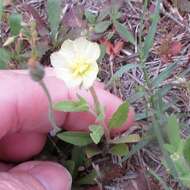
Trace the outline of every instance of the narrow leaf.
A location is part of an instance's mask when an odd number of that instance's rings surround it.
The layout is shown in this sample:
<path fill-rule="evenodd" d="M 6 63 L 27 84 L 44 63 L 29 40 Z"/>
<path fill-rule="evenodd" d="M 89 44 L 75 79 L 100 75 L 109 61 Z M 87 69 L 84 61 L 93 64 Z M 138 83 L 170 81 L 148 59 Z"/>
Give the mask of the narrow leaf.
<path fill-rule="evenodd" d="M 88 133 L 82 132 L 71 132 L 67 131 L 69 132 L 63 132 L 58 134 L 57 137 L 66 142 L 77 146 L 84 146 L 92 143 L 93 142 Z"/>
<path fill-rule="evenodd" d="M 165 150 L 171 154 L 175 153 L 176 151 L 176 147 L 171 144 L 164 144 L 164 146 Z"/>
<path fill-rule="evenodd" d="M 153 87 L 158 87 L 161 83 L 162 82 L 170 76 L 176 67 L 178 65 L 175 63 L 170 65 L 169 64 L 168 68 L 167 68 L 163 71 L 155 78 L 153 79 L 152 84 Z"/>
<path fill-rule="evenodd" d="M 109 127 L 112 128 L 118 128 L 122 127 L 122 125 L 126 122 L 128 118 L 128 114 L 129 106 L 128 102 L 123 102 L 125 103 L 121 104 L 117 110 L 113 115 L 109 122 Z"/>
<path fill-rule="evenodd" d="M 146 93 L 145 91 L 141 91 L 137 92 L 128 98 L 128 100 L 130 104 L 134 103 L 138 100 L 142 98 L 144 98 L 144 97 Z"/>
<path fill-rule="evenodd" d="M 174 146 L 176 149 L 177 152 L 179 145 L 181 141 L 180 134 L 180 128 L 176 117 L 174 116 L 170 116 L 168 119 L 166 127 L 168 137 L 170 144 Z"/>
<path fill-rule="evenodd" d="M 134 38 L 131 32 L 130 33 L 127 27 L 127 26 L 124 25 L 115 20 L 114 23 L 115 28 L 118 33 L 123 39 L 123 40 L 128 41 L 133 44 L 135 45 L 136 43 Z"/>
<path fill-rule="evenodd" d="M 3 13 L 3 0 L 0 0 L 0 21 L 1 21 Z"/>
<path fill-rule="evenodd" d="M 102 33 L 106 31 L 111 24 L 111 21 L 104 21 L 97 23 L 95 26 L 95 32 L 98 33 Z"/>
<path fill-rule="evenodd" d="M 9 20 L 9 24 L 12 36 L 17 36 L 19 33 L 22 27 L 21 25 L 22 17 L 20 14 L 12 13 L 14 14 L 10 15 Z"/>
<path fill-rule="evenodd" d="M 58 111 L 71 112 L 86 112 L 90 109 L 89 108 L 88 104 L 84 98 L 81 97 L 80 96 L 78 101 L 62 101 L 57 103 L 53 105 L 53 108 Z"/>
<path fill-rule="evenodd" d="M 52 36 L 55 37 L 56 33 L 57 33 L 60 21 L 61 11 L 61 0 L 49 0 L 47 1 L 48 13 L 48 20 L 50 27 Z"/>
<path fill-rule="evenodd" d="M 160 0 L 157 0 L 157 3 L 154 15 L 153 16 L 152 23 L 149 31 L 145 39 L 143 50 L 143 61 L 146 61 L 147 58 L 149 53 L 149 50 L 152 48 L 154 39 L 156 33 L 157 27 L 158 22 L 160 17 L 159 18 L 160 8 Z"/>
<path fill-rule="evenodd" d="M 119 78 L 126 72 L 134 68 L 136 68 L 140 66 L 136 64 L 127 64 L 123 66 L 122 66 L 119 70 L 114 73 L 114 74 L 108 82 L 107 85 L 111 84 L 113 81 Z"/>
<path fill-rule="evenodd" d="M 185 142 L 183 150 L 183 154 L 185 159 L 189 166 L 190 166 L 190 138 L 188 138 Z"/>
<path fill-rule="evenodd" d="M 0 69 L 6 69 L 7 65 L 9 62 L 11 58 L 11 53 L 5 49 L 4 48 L 0 48 Z"/>
<path fill-rule="evenodd" d="M 127 145 L 123 143 L 124 144 L 118 144 L 113 146 L 110 150 L 113 155 L 120 156 L 126 156 L 129 152 L 128 146 Z"/>
<path fill-rule="evenodd" d="M 125 134 L 116 139 L 111 140 L 110 143 L 114 144 L 127 143 L 135 143 L 140 141 L 141 139 L 139 135 L 138 134 L 134 134 L 128 135 Z"/>

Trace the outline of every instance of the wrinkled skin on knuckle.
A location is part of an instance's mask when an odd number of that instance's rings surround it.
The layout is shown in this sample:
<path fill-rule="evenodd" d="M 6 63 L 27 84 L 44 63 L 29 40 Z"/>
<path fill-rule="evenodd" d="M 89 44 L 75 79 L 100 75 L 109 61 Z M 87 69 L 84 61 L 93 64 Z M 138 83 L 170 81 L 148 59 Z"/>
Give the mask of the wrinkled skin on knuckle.
<path fill-rule="evenodd" d="M 24 174 L 22 174 L 22 173 L 18 175 L 2 172 L 0 174 L 0 189 L 3 190 L 36 190 L 45 190 L 41 184 L 35 180 L 32 176 Z"/>

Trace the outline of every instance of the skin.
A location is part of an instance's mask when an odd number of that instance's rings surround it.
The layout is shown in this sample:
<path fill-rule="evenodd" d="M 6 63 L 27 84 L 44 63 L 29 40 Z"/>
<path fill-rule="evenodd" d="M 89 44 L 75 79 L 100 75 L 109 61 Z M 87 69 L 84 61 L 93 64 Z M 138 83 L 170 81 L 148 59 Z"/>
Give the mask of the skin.
<path fill-rule="evenodd" d="M 57 163 L 36 161 L 25 162 L 15 167 L 3 164 L 3 161 L 11 161 L 18 162 L 28 160 L 33 156 L 39 153 L 43 149 L 47 135 L 51 128 L 51 125 L 48 119 L 48 102 L 46 96 L 38 83 L 31 80 L 27 72 L 23 71 L 0 71 L 0 143 L 0 159 L 2 162 L 0 165 L 0 189 L 3 190 L 53 190 L 69 190 L 71 187 L 72 180 L 70 175 L 66 169 L 58 164 Z M 83 97 L 93 106 L 93 101 L 89 92 L 80 90 L 69 90 L 65 87 L 64 82 L 55 77 L 51 69 L 47 69 L 44 80 L 50 92 L 53 102 L 56 102 L 62 100 L 76 100 L 76 93 L 80 94 Z M 78 131 L 88 131 L 88 125 L 95 122 L 95 118 L 89 113 L 71 113 L 55 112 L 55 116 L 57 125 L 67 130 Z M 106 125 L 113 113 L 122 102 L 120 99 L 104 90 L 102 84 L 98 83 L 94 84 L 100 102 L 106 107 Z M 132 108 L 130 108 L 127 122 L 119 129 L 115 129 L 111 131 L 111 135 L 114 136 L 128 129 L 133 124 L 134 118 L 134 112 Z"/>

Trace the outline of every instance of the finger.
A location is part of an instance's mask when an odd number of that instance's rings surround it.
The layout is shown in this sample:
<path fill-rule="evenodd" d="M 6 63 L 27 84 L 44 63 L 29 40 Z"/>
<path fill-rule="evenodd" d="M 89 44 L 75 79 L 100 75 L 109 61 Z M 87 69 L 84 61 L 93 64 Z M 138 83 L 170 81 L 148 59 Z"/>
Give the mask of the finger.
<path fill-rule="evenodd" d="M 12 164 L 8 164 L 2 163 L 0 161 L 0 172 L 5 172 L 11 169 L 13 166 Z"/>
<path fill-rule="evenodd" d="M 51 126 L 48 117 L 48 101 L 46 96 L 39 84 L 31 80 L 29 76 L 24 74 L 18 74 L 14 72 L 8 71 L 4 72 L 0 71 L 0 89 L 2 93 L 0 95 L 0 121 L 1 119 L 0 128 L 0 138 L 8 132 L 13 133 L 17 131 L 33 131 L 37 132 L 46 133 L 50 130 Z M 62 81 L 58 80 L 54 77 L 45 77 L 44 81 L 47 85 L 53 100 L 54 101 L 62 100 L 67 98 L 67 90 L 64 86 L 64 84 Z M 64 122 L 65 118 L 65 114 L 60 112 L 56 113 L 56 117 L 58 125 L 60 125 Z"/>
<path fill-rule="evenodd" d="M 15 133 L 9 134 L 4 137 L 0 140 L 0 160 L 9 161 L 22 161 L 27 160 L 33 156 L 34 155 L 38 154 L 43 148 L 45 144 L 46 140 L 46 134 L 33 132 L 18 132 L 20 133 Z"/>
<path fill-rule="evenodd" d="M 21 164 L 10 170 L 10 173 L 13 174 L 17 175 L 23 172 L 25 172 L 32 176 L 43 185 L 44 188 L 45 186 L 45 190 L 62 190 L 62 189 L 66 190 L 70 190 L 71 188 L 72 179 L 70 174 L 69 173 L 65 168 L 58 164 L 53 162 L 45 161 L 36 161 L 32 162 L 28 162 Z"/>
<path fill-rule="evenodd" d="M 31 80 L 29 76 L 24 74 L 20 74 L 10 71 L 0 72 L 0 91 L 2 92 L 0 95 L 0 138 L 0 159 L 7 160 L 13 160 L 15 161 L 28 159 L 30 157 L 38 153 L 42 150 L 47 134 L 51 128 L 51 125 L 48 118 L 48 103 L 47 98 L 45 94 L 39 85 L 35 82 Z M 67 91 L 65 87 L 63 82 L 53 77 L 45 77 L 45 80 L 44 80 L 48 87 L 53 100 L 53 101 L 67 99 Z M 58 126 L 63 124 L 65 119 L 65 113 L 61 112 L 55 114 L 56 119 Z"/>
<path fill-rule="evenodd" d="M 40 162 L 30 162 L 19 165 L 9 171 L 9 173 L 5 172 L 1 172 L 0 175 L 0 189 L 3 190 L 56 190 L 70 190 L 72 181 L 71 177 L 69 173 L 65 168 L 58 164 L 51 162 L 42 162 L 38 161 Z"/>

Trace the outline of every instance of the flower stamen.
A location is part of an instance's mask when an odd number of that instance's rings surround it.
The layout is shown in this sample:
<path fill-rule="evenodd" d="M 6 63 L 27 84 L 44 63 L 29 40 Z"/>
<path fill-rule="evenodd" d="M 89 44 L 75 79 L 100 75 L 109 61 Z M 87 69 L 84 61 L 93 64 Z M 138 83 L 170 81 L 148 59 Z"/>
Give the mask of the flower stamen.
<path fill-rule="evenodd" d="M 91 68 L 91 65 L 87 63 L 80 61 L 72 65 L 71 69 L 74 76 L 77 77 L 82 77 L 86 75 L 90 72 Z"/>

